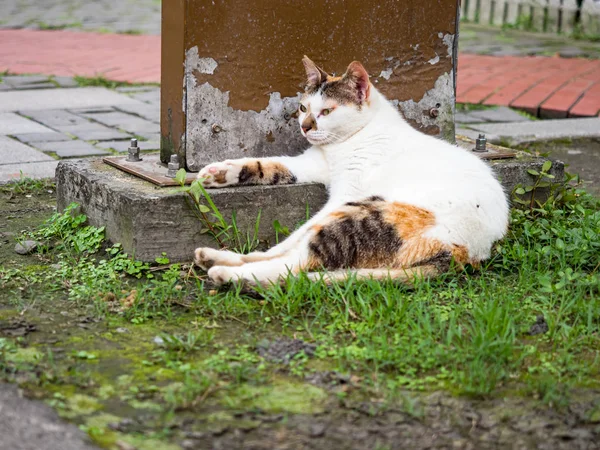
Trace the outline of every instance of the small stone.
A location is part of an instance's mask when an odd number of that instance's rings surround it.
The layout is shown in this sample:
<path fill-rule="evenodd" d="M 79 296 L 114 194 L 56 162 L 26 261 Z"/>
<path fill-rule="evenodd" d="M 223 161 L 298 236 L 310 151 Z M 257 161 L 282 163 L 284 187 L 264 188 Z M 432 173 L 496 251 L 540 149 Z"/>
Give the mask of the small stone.
<path fill-rule="evenodd" d="M 311 437 L 320 437 L 324 435 L 325 434 L 326 426 L 323 424 L 314 424 L 312 425 L 311 425 L 309 433 Z"/>
<path fill-rule="evenodd" d="M 154 343 L 158 345 L 164 345 L 164 339 L 159 336 L 155 336 L 153 340 Z"/>
<path fill-rule="evenodd" d="M 536 322 L 531 326 L 529 331 L 528 334 L 532 336 L 545 333 L 548 332 L 549 328 L 547 323 L 543 315 L 538 315 L 536 319 Z"/>
<path fill-rule="evenodd" d="M 56 270 L 57 270 L 61 269 L 61 265 L 59 264 L 54 264 L 50 265 L 50 267 Z"/>
<path fill-rule="evenodd" d="M 40 242 L 31 240 L 27 240 L 16 244 L 15 248 L 15 252 L 21 255 L 26 255 L 32 253 L 38 246 L 42 245 Z"/>
<path fill-rule="evenodd" d="M 118 333 L 127 333 L 130 331 L 127 328 L 119 327 L 114 330 Z"/>

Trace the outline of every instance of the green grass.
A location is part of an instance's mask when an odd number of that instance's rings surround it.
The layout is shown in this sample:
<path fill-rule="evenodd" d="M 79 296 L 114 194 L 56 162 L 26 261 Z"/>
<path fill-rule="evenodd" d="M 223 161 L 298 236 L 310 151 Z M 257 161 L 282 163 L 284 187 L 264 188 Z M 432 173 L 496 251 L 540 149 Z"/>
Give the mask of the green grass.
<path fill-rule="evenodd" d="M 111 89 L 114 89 L 118 87 L 129 86 L 133 85 L 130 83 L 110 80 L 101 75 L 100 76 L 92 77 L 75 76 L 74 78 L 77 83 L 80 87 L 103 87 Z"/>
<path fill-rule="evenodd" d="M 0 306 L 13 308 L 16 317 L 28 317 L 35 309 L 58 304 L 59 310 L 72 309 L 102 319 L 100 331 L 91 332 L 77 328 L 67 337 L 57 335 L 67 352 L 55 355 L 41 343 L 24 346 L 24 340 L 0 338 L 0 378 L 11 380 L 27 372 L 28 386 L 43 390 L 64 417 L 87 417 L 75 408 L 100 402 L 108 409 L 116 403 L 164 411 L 169 424 L 182 412 L 191 411 L 214 414 L 215 418 L 205 417 L 204 422 L 234 424 L 233 411 L 269 411 L 273 413 L 322 413 L 330 394 L 342 403 L 368 400 L 379 408 L 398 408 L 416 421 L 428 414 L 416 397 L 420 391 L 442 390 L 467 399 L 521 398 L 566 412 L 576 391 L 597 392 L 600 382 L 600 201 L 577 189 L 556 190 L 547 203 L 513 211 L 508 236 L 494 247 L 492 258 L 480 269 L 454 270 L 440 278 L 406 286 L 390 281 L 348 281 L 330 286 L 301 277 L 289 277 L 283 285 L 247 291 L 238 286 L 215 292 L 207 282 L 205 275 L 188 266 L 169 263 L 168 254 L 157 257 L 158 266 L 139 262 L 124 253 L 121 246 L 106 244 L 103 229 L 91 227 L 75 205 L 56 215 L 28 236 L 44 242 L 36 265 L 22 266 L 6 263 L 0 264 L 0 290 L 15 301 Z M 300 351 L 288 366 L 266 361 L 254 351 L 260 338 L 285 335 L 317 344 L 313 358 Z M 324 370 L 353 375 L 352 390 L 327 391 L 305 383 L 305 376 Z M 112 442 L 121 436 L 84 418 L 91 436 L 99 442 Z M 530 327 L 542 316 L 548 328 L 543 334 L 530 335 Z M 35 187 L 21 188 L 4 192 L 19 196 Z M 128 332 L 119 336 L 116 327 L 127 327 Z"/>

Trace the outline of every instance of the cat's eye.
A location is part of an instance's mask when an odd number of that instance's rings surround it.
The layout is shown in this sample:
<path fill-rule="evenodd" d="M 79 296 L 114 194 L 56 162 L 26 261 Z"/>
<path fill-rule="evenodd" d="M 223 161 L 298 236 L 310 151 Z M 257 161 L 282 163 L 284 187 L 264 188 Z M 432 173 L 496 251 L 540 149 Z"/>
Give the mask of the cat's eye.
<path fill-rule="evenodd" d="M 324 109 L 321 111 L 321 115 L 326 116 L 332 112 L 332 109 Z"/>
<path fill-rule="evenodd" d="M 300 111 L 304 113 L 307 111 L 306 105 L 305 107 L 303 104 L 300 104 Z"/>

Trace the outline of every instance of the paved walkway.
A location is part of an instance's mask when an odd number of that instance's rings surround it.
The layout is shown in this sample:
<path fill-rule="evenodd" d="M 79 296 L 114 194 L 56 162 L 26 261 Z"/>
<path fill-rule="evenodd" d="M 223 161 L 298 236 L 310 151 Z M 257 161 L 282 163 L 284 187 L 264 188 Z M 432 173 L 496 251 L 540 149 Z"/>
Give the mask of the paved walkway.
<path fill-rule="evenodd" d="M 2 0 L 2 12 L 0 16 L 0 28 L 61 29 L 95 31 L 114 33 L 160 34 L 161 12 L 161 0 Z"/>
<path fill-rule="evenodd" d="M 463 103 L 482 103 L 488 105 L 504 105 L 520 109 L 544 118 L 576 117 L 597 116 L 600 112 L 600 60 L 590 60 L 575 58 L 514 56 L 493 56 L 461 54 L 459 58 L 457 101 Z M 160 82 L 160 37 L 108 34 L 23 30 L 0 30 L 0 71 L 7 70 L 11 73 L 35 73 L 68 76 L 78 75 L 88 77 L 103 76 L 111 80 L 135 82 Z"/>
<path fill-rule="evenodd" d="M 146 151 L 159 149 L 159 88 L 152 86 L 128 87 L 113 90 L 97 87 L 79 88 L 72 78 L 50 78 L 46 76 L 5 76 L 0 84 L 0 171 L 0 183 L 24 176 L 34 178 L 54 177 L 54 172 L 59 160 L 65 158 L 108 155 L 126 152 L 131 138 L 138 138 L 141 150 Z"/>

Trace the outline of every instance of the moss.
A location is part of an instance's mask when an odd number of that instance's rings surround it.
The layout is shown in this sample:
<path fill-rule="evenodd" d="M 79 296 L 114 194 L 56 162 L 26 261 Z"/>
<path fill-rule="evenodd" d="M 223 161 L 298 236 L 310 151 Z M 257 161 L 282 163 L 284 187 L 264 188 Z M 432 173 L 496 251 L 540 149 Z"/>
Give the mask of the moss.
<path fill-rule="evenodd" d="M 43 356 L 41 352 L 35 348 L 31 347 L 26 348 L 19 348 L 12 352 L 8 353 L 5 357 L 8 362 L 17 363 L 24 363 L 33 364 L 39 361 Z"/>
<path fill-rule="evenodd" d="M 298 383 L 289 383 L 285 384 L 276 384 L 271 387 L 243 385 L 233 391 L 231 395 L 227 396 L 226 403 L 233 408 L 239 408 L 248 409 L 256 408 L 271 413 L 276 413 L 287 412 L 297 414 L 316 414 L 324 412 L 325 403 L 328 397 L 327 393 L 321 389 L 313 385 Z"/>
<path fill-rule="evenodd" d="M 59 414 L 63 417 L 68 418 L 72 418 L 89 415 L 103 408 L 102 405 L 96 398 L 81 394 L 74 394 L 66 398 L 65 408 L 59 408 Z"/>

